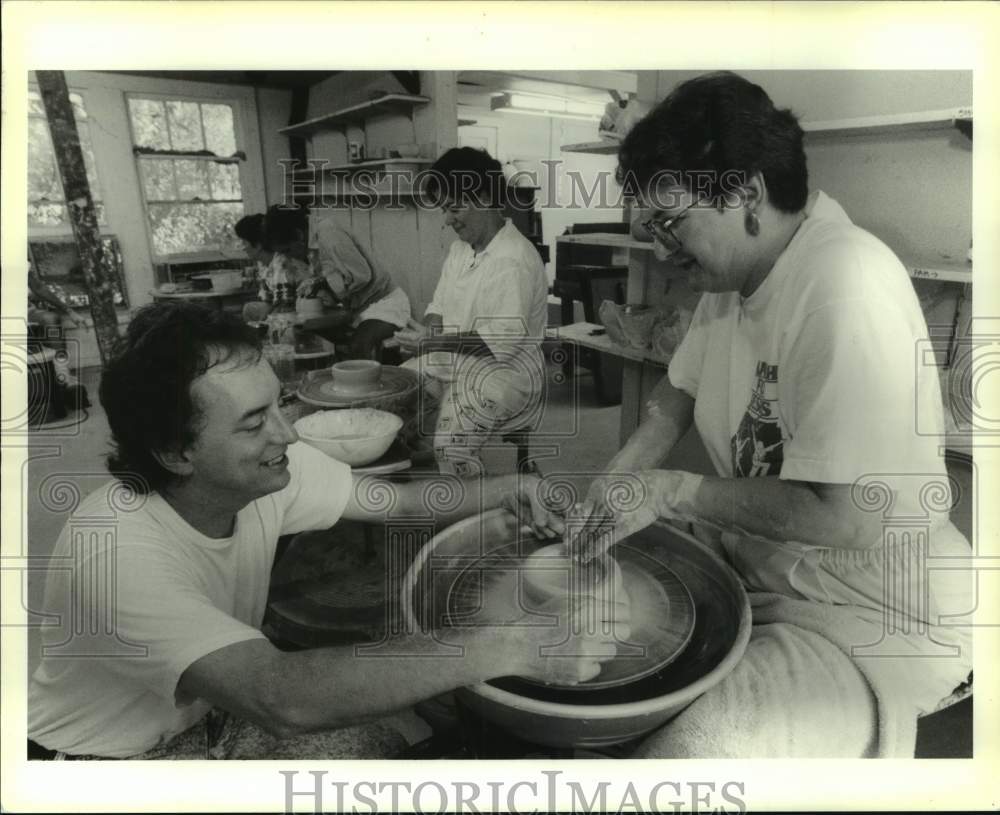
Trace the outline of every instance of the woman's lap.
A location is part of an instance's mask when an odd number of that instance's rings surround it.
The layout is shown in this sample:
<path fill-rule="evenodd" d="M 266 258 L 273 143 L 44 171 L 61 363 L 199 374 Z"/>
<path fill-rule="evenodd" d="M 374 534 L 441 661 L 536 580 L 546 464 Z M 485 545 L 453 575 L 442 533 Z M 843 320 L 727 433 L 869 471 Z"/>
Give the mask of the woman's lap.
<path fill-rule="evenodd" d="M 873 748 L 877 725 L 876 699 L 859 669 L 839 647 L 818 634 L 785 623 L 755 626 L 744 657 L 728 677 L 699 698 L 672 721 L 646 738 L 633 755 L 637 758 L 865 757 Z"/>

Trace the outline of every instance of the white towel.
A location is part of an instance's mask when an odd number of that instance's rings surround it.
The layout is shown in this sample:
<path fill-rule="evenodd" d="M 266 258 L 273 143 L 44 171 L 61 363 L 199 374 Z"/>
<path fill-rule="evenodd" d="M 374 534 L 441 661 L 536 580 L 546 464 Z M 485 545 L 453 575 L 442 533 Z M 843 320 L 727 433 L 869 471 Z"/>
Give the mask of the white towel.
<path fill-rule="evenodd" d="M 852 657 L 852 650 L 878 641 L 882 635 L 882 625 L 864 617 L 871 616 L 870 610 L 847 606 L 836 606 L 798 600 L 775 594 L 751 594 L 751 603 L 754 626 L 778 623 L 789 624 L 820 636 L 837 647 L 863 675 L 876 702 L 876 719 L 868 753 L 872 757 L 914 757 L 917 711 L 910 693 L 906 692 L 911 672 L 920 672 L 919 664 L 914 660 L 878 657 L 864 658 Z M 851 669 L 841 662 L 839 679 L 843 682 L 850 681 L 846 674 Z M 802 681 L 800 677 L 790 677 L 790 681 Z M 816 704 L 822 704 L 823 700 L 817 699 Z"/>
<path fill-rule="evenodd" d="M 923 645 L 920 637 L 908 636 L 892 643 L 897 656 L 876 655 L 867 647 L 883 639 L 883 623 L 877 612 L 856 606 L 826 605 L 768 593 L 750 593 L 753 627 L 746 654 L 730 675 L 639 746 L 635 757 L 761 758 L 766 757 L 914 757 L 917 715 L 930 709 L 963 674 L 969 654 L 950 659 Z"/>

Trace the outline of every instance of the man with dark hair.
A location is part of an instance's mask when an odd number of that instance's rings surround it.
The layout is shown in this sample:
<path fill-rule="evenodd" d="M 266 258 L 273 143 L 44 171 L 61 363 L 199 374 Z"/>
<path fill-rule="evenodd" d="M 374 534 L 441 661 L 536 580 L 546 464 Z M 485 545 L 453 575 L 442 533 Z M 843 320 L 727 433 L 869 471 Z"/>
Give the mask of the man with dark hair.
<path fill-rule="evenodd" d="M 538 251 L 503 214 L 507 188 L 500 163 L 481 150 L 466 147 L 449 150 L 436 161 L 429 172 L 424 191 L 443 208 L 446 225 L 452 227 L 459 240 L 452 243 L 433 297 L 422 322 L 411 321 L 409 329 L 395 334 L 404 348 L 422 355 L 405 364 L 422 373 L 423 393 L 420 433 L 433 436 L 434 453 L 441 469 L 467 478 L 483 474 L 480 450 L 494 432 L 517 429 L 533 422 L 541 401 L 544 382 L 544 360 L 540 348 L 546 321 L 548 284 Z"/>
<path fill-rule="evenodd" d="M 138 311 L 105 370 L 100 392 L 115 446 L 108 465 L 117 480 L 89 495 L 74 512 L 55 547 L 44 607 L 61 623 L 43 630 L 44 653 L 29 690 L 29 749 L 40 757 L 189 758 L 383 758 L 401 746 L 398 735 L 377 719 L 447 690 L 511 673 L 570 683 L 594 676 L 615 645 L 566 630 L 588 602 L 558 604 L 556 628 L 519 627 L 405 634 L 382 644 L 371 661 L 355 655 L 351 646 L 283 653 L 260 631 L 278 536 L 329 527 L 342 518 L 384 522 L 384 514 L 364 502 L 373 485 L 358 490 L 349 468 L 300 442 L 279 408 L 280 384 L 264 359 L 255 333 L 236 318 L 192 304 L 155 304 Z M 480 490 L 467 490 L 448 521 L 503 504 L 523 513 L 537 534 L 550 536 L 562 526 L 539 501 L 536 479 L 508 477 L 485 481 Z M 378 482 L 400 514 L 421 514 L 424 484 Z M 542 657 L 543 646 L 570 637 L 574 657 Z M 461 647 L 462 657 L 437 658 L 440 636 Z"/>

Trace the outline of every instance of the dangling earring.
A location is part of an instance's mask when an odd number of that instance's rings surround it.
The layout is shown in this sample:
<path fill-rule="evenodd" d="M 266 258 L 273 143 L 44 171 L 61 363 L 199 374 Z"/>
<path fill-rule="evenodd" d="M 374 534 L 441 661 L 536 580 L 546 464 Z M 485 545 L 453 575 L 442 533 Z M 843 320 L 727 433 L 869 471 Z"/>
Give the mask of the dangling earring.
<path fill-rule="evenodd" d="M 760 225 L 758 217 L 753 211 L 748 211 L 745 215 L 745 229 L 748 234 L 752 236 L 756 236 L 759 235 L 760 229 Z"/>

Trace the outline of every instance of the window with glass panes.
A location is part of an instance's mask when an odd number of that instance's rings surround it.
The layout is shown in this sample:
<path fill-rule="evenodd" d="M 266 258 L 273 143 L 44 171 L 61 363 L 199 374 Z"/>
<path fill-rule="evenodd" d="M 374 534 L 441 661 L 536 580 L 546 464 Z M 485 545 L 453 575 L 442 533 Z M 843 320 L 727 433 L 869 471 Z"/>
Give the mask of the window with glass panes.
<path fill-rule="evenodd" d="M 35 232 L 69 231 L 70 227 L 63 188 L 56 160 L 49 127 L 40 93 L 34 89 L 28 89 L 28 154 L 27 158 L 28 184 L 28 227 Z M 104 208 L 92 146 L 88 115 L 85 109 L 83 99 L 79 93 L 71 92 L 70 97 L 82 149 L 86 171 L 99 222 L 105 224 Z"/>
<path fill-rule="evenodd" d="M 245 155 L 239 148 L 235 103 L 146 96 L 129 96 L 128 101 L 133 143 L 148 218 L 153 254 L 162 259 L 178 254 L 239 249 L 239 242 L 232 230 L 235 222 L 244 215 L 243 188 L 240 171 Z"/>

